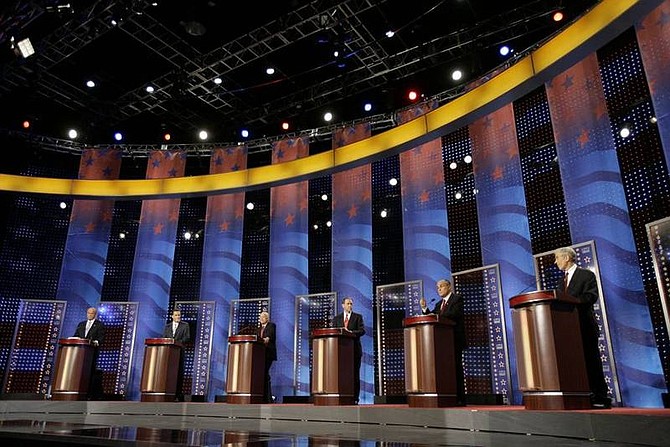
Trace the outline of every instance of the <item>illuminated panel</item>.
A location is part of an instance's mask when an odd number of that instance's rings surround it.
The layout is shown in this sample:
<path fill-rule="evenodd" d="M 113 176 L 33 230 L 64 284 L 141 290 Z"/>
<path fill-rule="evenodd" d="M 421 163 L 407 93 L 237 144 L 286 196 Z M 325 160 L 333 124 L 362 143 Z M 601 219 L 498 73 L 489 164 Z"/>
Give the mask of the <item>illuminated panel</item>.
<path fill-rule="evenodd" d="M 104 301 L 100 303 L 98 316 L 105 326 L 105 338 L 99 349 L 97 368 L 103 371 L 103 390 L 106 395 L 126 395 L 132 363 L 132 355 L 138 315 L 138 302 L 112 302 Z"/>
<path fill-rule="evenodd" d="M 214 326 L 215 302 L 211 301 L 176 301 L 175 308 L 180 308 L 182 315 L 182 320 L 190 325 L 192 342 L 184 346 L 184 373 L 183 388 L 187 391 L 183 394 L 188 394 L 206 396 L 208 391 L 212 341 Z"/>
<path fill-rule="evenodd" d="M 657 285 L 661 299 L 661 303 L 666 327 L 670 327 L 670 315 L 669 311 L 670 289 L 670 217 L 647 224 L 648 237 L 657 279 Z M 667 359 L 669 354 L 665 350 L 662 354 L 662 358 Z"/>
<path fill-rule="evenodd" d="M 330 327 L 332 320 L 336 314 L 335 310 L 337 306 L 337 292 L 330 292 L 307 295 L 297 295 L 295 305 L 294 363 L 293 386 L 295 396 L 306 396 L 310 394 L 310 388 L 312 356 L 310 335 L 313 330 Z"/>
<path fill-rule="evenodd" d="M 17 322 L 10 353 L 3 389 L 4 393 L 24 393 L 49 395 L 49 387 L 54 366 L 55 356 L 60 335 L 66 305 L 66 301 L 57 301 L 21 300 Z"/>
<path fill-rule="evenodd" d="M 421 314 L 419 301 L 423 295 L 423 285 L 422 280 L 377 286 L 376 290 L 377 306 L 377 351 L 375 357 L 378 363 L 377 396 L 402 396 L 406 395 L 405 382 L 404 333 L 403 322 L 404 318 Z"/>
<path fill-rule="evenodd" d="M 616 403 L 621 404 L 621 396 L 616 371 L 609 328 L 606 316 L 606 311 L 594 242 L 590 241 L 572 246 L 577 255 L 575 261 L 578 266 L 593 271 L 597 279 L 599 297 L 593 308 L 595 317 L 598 324 L 600 333 L 598 342 L 605 379 L 608 389 L 608 393 Z M 545 252 L 534 256 L 536 273 L 539 290 L 552 290 L 558 288 L 558 282 L 562 277 L 562 272 L 555 267 L 553 252 Z"/>
<path fill-rule="evenodd" d="M 265 311 L 270 313 L 270 320 L 272 320 L 272 316 L 270 312 L 270 303 L 271 299 L 269 298 L 244 299 L 232 300 L 230 311 L 230 321 L 228 334 L 232 335 L 245 334 L 255 335 L 260 325 L 259 317 L 261 312 Z"/>
<path fill-rule="evenodd" d="M 468 395 L 493 395 L 502 396 L 503 403 L 510 404 L 512 395 L 506 333 L 499 269 L 498 264 L 453 274 L 454 290 L 464 297 L 465 328 L 467 344 L 463 356 L 466 391 Z"/>

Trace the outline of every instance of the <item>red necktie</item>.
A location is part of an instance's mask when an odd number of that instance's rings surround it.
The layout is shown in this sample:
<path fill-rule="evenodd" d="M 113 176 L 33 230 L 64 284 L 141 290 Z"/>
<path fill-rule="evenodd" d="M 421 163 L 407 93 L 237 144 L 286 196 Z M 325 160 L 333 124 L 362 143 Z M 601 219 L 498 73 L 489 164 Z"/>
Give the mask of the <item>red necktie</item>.
<path fill-rule="evenodd" d="M 348 325 L 349 319 L 348 315 L 345 315 L 344 323 L 344 327 L 347 328 L 348 328 Z"/>
<path fill-rule="evenodd" d="M 566 291 L 567 291 L 568 281 L 569 275 L 567 271 L 566 270 L 563 282 L 564 287 L 563 290 Z"/>
<path fill-rule="evenodd" d="M 446 301 L 447 303 L 446 299 L 443 299 L 442 302 L 440 309 L 440 313 L 443 313 L 446 307 Z"/>

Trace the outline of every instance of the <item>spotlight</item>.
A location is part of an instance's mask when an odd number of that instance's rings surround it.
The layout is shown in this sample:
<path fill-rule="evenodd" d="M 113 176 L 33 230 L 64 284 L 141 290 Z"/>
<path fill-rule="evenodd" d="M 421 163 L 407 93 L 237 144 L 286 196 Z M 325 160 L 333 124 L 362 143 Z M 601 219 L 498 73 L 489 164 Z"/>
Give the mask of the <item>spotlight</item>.
<path fill-rule="evenodd" d="M 290 126 L 288 122 L 282 122 L 281 125 L 282 130 L 286 130 L 285 131 L 289 130 Z"/>
<path fill-rule="evenodd" d="M 385 33 L 386 37 L 391 38 L 395 35 L 395 32 L 392 30 L 390 30 Z"/>
<path fill-rule="evenodd" d="M 23 120 L 22 127 L 25 129 L 29 129 L 30 127 L 30 121 L 26 120 L 24 122 Z"/>
<path fill-rule="evenodd" d="M 623 125 L 625 126 L 621 128 L 619 134 L 621 138 L 626 138 L 630 136 L 630 130 L 628 126 L 627 125 Z"/>
<path fill-rule="evenodd" d="M 275 73 L 275 69 L 273 67 L 270 67 L 266 68 L 266 74 L 269 75 L 273 75 Z"/>
<path fill-rule="evenodd" d="M 171 134 L 169 133 L 165 133 L 163 137 L 163 138 L 165 141 L 169 141 L 171 138 Z"/>
<path fill-rule="evenodd" d="M 29 38 L 26 38 L 17 42 L 19 43 L 17 43 L 19 53 L 23 58 L 27 58 L 35 53 L 34 49 L 31 42 Z"/>
<path fill-rule="evenodd" d="M 114 133 L 114 139 L 117 141 L 121 141 L 123 139 L 123 135 L 119 132 L 115 132 L 117 133 Z"/>
<path fill-rule="evenodd" d="M 461 70 L 457 69 L 453 71 L 452 72 L 451 76 L 452 80 L 456 81 L 460 80 L 463 76 L 463 74 Z"/>
<path fill-rule="evenodd" d="M 455 199 L 460 200 L 462 197 L 462 193 L 459 191 L 455 193 Z"/>
<path fill-rule="evenodd" d="M 365 103 L 364 106 L 364 111 L 368 112 L 372 110 L 372 104 L 370 103 Z"/>
<path fill-rule="evenodd" d="M 213 80 L 213 81 L 216 85 L 220 85 L 222 83 L 222 79 L 218 77 Z"/>
<path fill-rule="evenodd" d="M 650 121 L 651 124 L 656 124 L 657 122 L 657 118 L 654 116 L 652 116 L 649 121 Z"/>
<path fill-rule="evenodd" d="M 152 85 L 148 85 L 147 87 L 146 85 L 145 91 L 148 93 L 154 93 L 155 89 Z"/>
<path fill-rule="evenodd" d="M 322 194 L 321 198 L 323 201 L 327 201 L 328 199 L 328 195 L 326 194 Z"/>
<path fill-rule="evenodd" d="M 455 170 L 457 167 L 457 163 L 455 162 L 451 162 L 449 166 L 449 167 L 451 170 Z"/>
<path fill-rule="evenodd" d="M 246 208 L 249 210 L 253 210 L 254 208 L 254 204 L 253 202 L 249 202 L 248 204 L 247 202 Z"/>
<path fill-rule="evenodd" d="M 76 139 L 78 135 L 78 132 L 74 129 L 70 129 L 68 132 L 68 137 L 71 139 Z"/>
<path fill-rule="evenodd" d="M 249 136 L 249 131 L 246 129 L 242 129 L 240 133 L 243 139 L 244 138 L 248 138 Z"/>
<path fill-rule="evenodd" d="M 382 209 L 384 210 L 381 210 L 380 215 L 381 218 L 386 218 L 388 215 L 388 211 L 386 209 Z"/>
<path fill-rule="evenodd" d="M 61 209 L 65 209 L 67 206 L 68 205 L 64 202 L 60 202 L 59 206 L 60 206 Z"/>
<path fill-rule="evenodd" d="M 119 235 L 119 239 L 125 239 L 126 235 L 124 232 L 120 232 Z"/>
<path fill-rule="evenodd" d="M 184 233 L 184 239 L 186 240 L 190 240 L 192 235 L 191 232 L 187 231 L 185 232 Z"/>
<path fill-rule="evenodd" d="M 556 11 L 552 16 L 553 21 L 555 22 L 559 22 L 563 20 L 564 16 L 563 12 L 561 11 Z"/>
<path fill-rule="evenodd" d="M 418 94 L 416 91 L 412 90 L 411 89 L 408 93 L 408 98 L 410 101 L 414 101 L 418 98 Z"/>
<path fill-rule="evenodd" d="M 332 221 L 327 221 L 326 224 L 326 226 L 330 228 L 332 225 Z"/>
<path fill-rule="evenodd" d="M 86 81 L 86 86 L 89 88 L 94 88 L 96 85 L 94 81 L 93 80 L 90 80 Z"/>
<path fill-rule="evenodd" d="M 509 47 L 506 45 L 504 45 L 500 47 L 499 52 L 501 56 L 507 56 L 510 52 L 511 51 Z"/>
<path fill-rule="evenodd" d="M 319 228 L 318 225 L 319 224 L 314 224 L 313 227 L 314 230 L 317 230 Z"/>
<path fill-rule="evenodd" d="M 203 140 L 207 140 L 208 136 L 208 135 L 207 131 L 203 130 L 201 130 L 198 135 L 199 139 L 205 141 Z"/>
<path fill-rule="evenodd" d="M 466 164 L 470 164 L 472 162 L 472 158 L 471 155 L 467 155 L 464 157 L 464 161 Z"/>
<path fill-rule="evenodd" d="M 389 184 L 392 186 L 396 186 L 398 182 L 399 181 L 395 178 L 391 178 L 389 181 Z"/>
<path fill-rule="evenodd" d="M 323 117 L 324 121 L 328 122 L 332 121 L 333 118 L 333 114 L 330 112 L 326 112 Z"/>

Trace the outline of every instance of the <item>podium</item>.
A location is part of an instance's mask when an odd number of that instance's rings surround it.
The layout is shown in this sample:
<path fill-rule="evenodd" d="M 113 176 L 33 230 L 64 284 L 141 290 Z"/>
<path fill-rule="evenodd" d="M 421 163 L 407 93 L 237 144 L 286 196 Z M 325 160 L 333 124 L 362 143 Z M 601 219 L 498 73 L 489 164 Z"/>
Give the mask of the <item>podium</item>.
<path fill-rule="evenodd" d="M 341 405 L 354 405 L 354 352 L 355 335 L 348 332 L 341 328 L 323 328 L 314 330 L 311 335 L 312 339 L 312 362 L 311 393 L 314 405 L 320 406 Z"/>
<path fill-rule="evenodd" d="M 456 372 L 454 362 L 454 329 L 455 323 L 446 319 L 439 319 L 435 314 L 408 317 L 403 320 L 404 334 L 405 380 L 408 406 L 413 407 L 433 408 L 457 406 L 456 385 Z"/>
<path fill-rule="evenodd" d="M 235 335 L 228 338 L 228 351 L 227 370 L 226 391 L 227 395 L 226 402 L 232 404 L 246 404 L 263 403 L 264 399 L 265 363 L 265 346 L 256 335 Z"/>
<path fill-rule="evenodd" d="M 172 338 L 146 338 L 141 383 L 141 401 L 146 402 L 171 402 L 175 400 L 182 344 L 176 341 Z"/>
<path fill-rule="evenodd" d="M 93 345 L 90 340 L 81 338 L 65 338 L 59 340 L 58 357 L 55 373 L 52 385 L 52 400 L 87 400 L 96 348 Z"/>
<path fill-rule="evenodd" d="M 512 309 L 512 319 L 516 352 L 519 386 L 522 392 L 525 408 L 535 410 L 558 410 L 591 409 L 589 386 L 584 357 L 578 313 L 576 306 L 580 302 L 575 298 L 556 290 L 543 290 L 523 294 L 512 297 L 509 302 Z"/>

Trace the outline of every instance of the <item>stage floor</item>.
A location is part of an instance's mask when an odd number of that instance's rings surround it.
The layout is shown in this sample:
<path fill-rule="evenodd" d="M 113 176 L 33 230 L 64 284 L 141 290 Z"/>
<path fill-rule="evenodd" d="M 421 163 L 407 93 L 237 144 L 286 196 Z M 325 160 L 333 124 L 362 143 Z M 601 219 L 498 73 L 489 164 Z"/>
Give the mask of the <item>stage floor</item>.
<path fill-rule="evenodd" d="M 238 405 L 220 403 L 183 403 L 0 401 L 0 440 L 3 446 L 16 445 L 27 447 L 34 445 L 62 446 L 71 445 L 186 446 L 259 445 L 296 446 L 391 445 L 395 447 L 414 445 L 503 446 L 541 445 L 545 447 L 564 446 L 670 446 L 670 410 L 617 408 L 608 410 L 568 411 L 530 411 L 518 406 L 472 406 L 442 409 L 417 409 L 402 405 L 374 405 L 319 407 L 308 404 Z"/>

